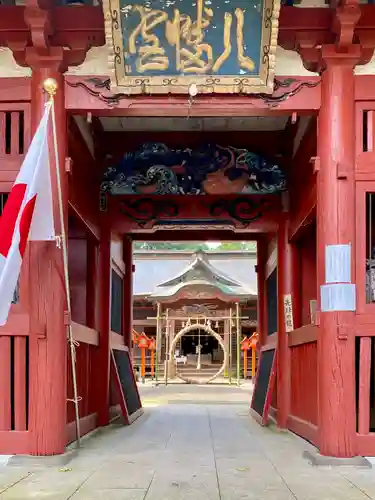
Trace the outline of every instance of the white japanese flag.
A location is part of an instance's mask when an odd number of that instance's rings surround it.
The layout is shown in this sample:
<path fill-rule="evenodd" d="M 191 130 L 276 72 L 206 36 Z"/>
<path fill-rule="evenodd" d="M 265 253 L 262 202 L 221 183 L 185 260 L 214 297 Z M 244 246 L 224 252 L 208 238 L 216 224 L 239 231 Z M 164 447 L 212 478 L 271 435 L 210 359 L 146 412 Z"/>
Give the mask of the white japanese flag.
<path fill-rule="evenodd" d="M 48 126 L 52 103 L 48 103 L 43 117 L 35 134 L 13 187 L 10 193 L 0 220 L 0 326 L 6 323 L 21 267 L 23 257 L 28 240 L 54 240 L 55 236 L 53 216 L 52 198 L 48 143 Z"/>

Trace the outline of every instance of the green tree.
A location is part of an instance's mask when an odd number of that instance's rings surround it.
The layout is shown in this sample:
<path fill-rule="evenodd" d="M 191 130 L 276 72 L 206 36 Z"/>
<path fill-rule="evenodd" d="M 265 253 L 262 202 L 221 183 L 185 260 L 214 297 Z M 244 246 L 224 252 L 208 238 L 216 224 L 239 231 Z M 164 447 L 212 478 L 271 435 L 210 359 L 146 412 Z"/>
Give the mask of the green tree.
<path fill-rule="evenodd" d="M 140 242 L 136 241 L 134 244 L 134 250 L 170 250 L 191 251 L 195 252 L 200 250 L 209 251 L 256 251 L 256 242 L 223 242 L 218 246 L 212 249 L 207 242 L 146 242 L 148 241 Z"/>

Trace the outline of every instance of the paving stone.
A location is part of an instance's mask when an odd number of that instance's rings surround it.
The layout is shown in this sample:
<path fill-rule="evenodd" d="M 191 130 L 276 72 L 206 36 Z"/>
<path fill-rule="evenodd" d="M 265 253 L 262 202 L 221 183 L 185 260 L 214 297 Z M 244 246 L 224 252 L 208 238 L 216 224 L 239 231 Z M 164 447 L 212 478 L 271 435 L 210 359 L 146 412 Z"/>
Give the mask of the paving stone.
<path fill-rule="evenodd" d="M 75 471 L 62 472 L 50 469 L 42 472 L 36 472 L 23 479 L 0 495 L 2 500 L 24 500 L 28 499 L 65 500 L 69 498 L 80 486 L 87 478 L 91 471 Z"/>
<path fill-rule="evenodd" d="M 0 471 L 0 494 L 8 489 L 23 479 L 29 476 L 30 472 L 26 470 L 22 469 L 23 470 L 8 468 L 3 466 Z"/>
<path fill-rule="evenodd" d="M 146 495 L 147 490 L 133 489 L 105 489 L 95 490 L 82 488 L 75 493 L 71 498 L 73 500 L 144 500 Z"/>
<path fill-rule="evenodd" d="M 248 415 L 249 393 L 238 387 L 202 386 L 173 385 L 140 388 L 154 406 L 146 409 L 145 415 L 131 426 L 110 426 L 85 441 L 78 455 L 63 469 L 51 467 L 34 471 L 0 466 L 0 500 L 241 500 L 375 500 L 375 468 L 371 470 L 313 468 L 302 456 L 303 452 L 314 450 L 312 446 L 292 434 L 279 432 L 274 427 L 262 428 Z"/>
<path fill-rule="evenodd" d="M 85 484 L 85 488 L 95 491 L 98 489 L 146 489 L 149 487 L 155 473 L 154 469 L 147 465 L 137 463 L 121 462 L 113 460 L 109 463 L 108 463 L 93 473 Z"/>

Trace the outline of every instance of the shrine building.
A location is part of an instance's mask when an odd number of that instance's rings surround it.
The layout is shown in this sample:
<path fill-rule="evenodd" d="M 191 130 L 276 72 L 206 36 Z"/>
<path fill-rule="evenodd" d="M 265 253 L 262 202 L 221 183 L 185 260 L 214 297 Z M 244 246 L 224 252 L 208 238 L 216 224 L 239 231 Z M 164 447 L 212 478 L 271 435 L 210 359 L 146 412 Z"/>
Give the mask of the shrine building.
<path fill-rule="evenodd" d="M 256 319 L 260 353 L 275 351 L 277 366 L 270 416 L 280 429 L 288 429 L 311 442 L 324 457 L 375 456 L 375 127 L 375 4 L 354 0 L 244 0 L 166 3 L 154 0 L 137 3 L 120 0 L 3 0 L 0 4 L 0 210 L 7 210 L 5 203 L 45 109 L 49 91 L 53 101 L 55 129 L 48 129 L 56 241 L 28 243 L 24 254 L 21 273 L 7 322 L 0 330 L 0 454 L 57 455 L 77 438 L 77 421 L 80 435 L 109 424 L 119 413 L 111 369 L 116 352 L 132 353 L 133 327 L 151 333 L 158 303 L 181 319 L 183 305 L 216 303 L 221 311 L 239 308 L 237 320 Z M 139 241 L 255 241 L 257 245 L 256 286 L 253 271 L 237 260 L 235 274 L 201 254 L 156 280 L 158 263 L 148 265 L 149 284 L 140 290 L 136 268 L 146 261 L 133 256 L 133 243 Z M 204 277 L 194 278 L 210 297 L 201 300 L 196 289 L 188 304 L 179 303 L 199 265 Z M 168 340 L 171 355 L 177 349 L 194 352 L 193 337 L 176 336 Z M 210 318 L 209 332 L 220 344 L 222 338 Z M 213 342 L 206 356 L 217 355 Z M 256 326 L 243 324 L 250 334 Z M 73 394 L 75 373 L 78 398 Z M 74 338 L 67 342 L 67 330 Z"/>
<path fill-rule="evenodd" d="M 176 357 L 181 357 L 181 363 L 170 362 L 167 376 L 172 379 L 177 377 L 176 367 L 183 378 L 192 381 L 208 382 L 218 375 L 226 354 L 228 359 L 226 372 L 231 371 L 233 378 L 237 377 L 237 350 L 239 346 L 238 359 L 239 377 L 244 378 L 243 355 L 240 354 L 241 341 L 256 332 L 257 324 L 257 283 L 255 270 L 256 260 L 256 252 L 236 251 L 189 252 L 169 250 L 162 251 L 138 250 L 133 256 L 135 268 L 133 287 L 133 324 L 135 332 L 139 334 L 145 333 L 150 340 L 153 339 L 161 346 L 158 353 L 159 377 L 165 381 L 164 365 L 168 348 L 183 329 L 190 325 L 192 329 L 177 340 L 175 348 Z M 139 347 L 133 344 L 133 363 L 140 372 L 141 356 Z M 152 377 L 150 351 L 146 359 L 146 375 Z M 198 375 L 196 368 L 198 361 L 198 350 L 201 350 L 202 370 Z M 221 337 L 223 342 L 206 332 L 209 327 Z M 240 283 L 245 274 L 247 283 Z M 238 311 L 240 315 L 238 322 L 236 317 Z M 249 373 L 252 366 L 249 361 Z M 225 377 L 229 382 L 232 377 Z"/>

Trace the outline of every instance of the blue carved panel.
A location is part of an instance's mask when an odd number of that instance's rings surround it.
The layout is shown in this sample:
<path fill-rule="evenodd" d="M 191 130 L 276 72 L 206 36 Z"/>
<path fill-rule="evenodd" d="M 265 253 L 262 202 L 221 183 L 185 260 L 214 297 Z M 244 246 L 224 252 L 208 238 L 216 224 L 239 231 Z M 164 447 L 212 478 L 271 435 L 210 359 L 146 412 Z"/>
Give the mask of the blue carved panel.
<path fill-rule="evenodd" d="M 263 0 L 153 0 L 143 3 L 120 0 L 121 13 L 126 13 L 122 19 L 122 29 L 125 58 L 128 75 L 174 75 L 187 73 L 194 75 L 208 74 L 219 75 L 259 75 L 263 13 Z"/>
<path fill-rule="evenodd" d="M 190 149 L 169 149 L 165 144 L 157 143 L 144 144 L 139 148 L 126 154 L 118 165 L 109 168 L 105 174 L 101 187 L 101 191 L 114 195 L 130 194 L 153 195 L 173 194 L 180 195 L 194 195 L 211 194 L 215 195 L 236 194 L 269 194 L 286 190 L 286 180 L 283 172 L 277 163 L 247 150 L 217 145 L 208 145 L 202 148 Z"/>
<path fill-rule="evenodd" d="M 104 0 L 103 5 L 106 18 L 106 32 L 109 48 L 110 66 L 114 68 L 111 77 L 112 87 L 127 93 L 187 93 L 193 84 L 198 93 L 272 92 L 274 74 L 280 0 Z"/>

